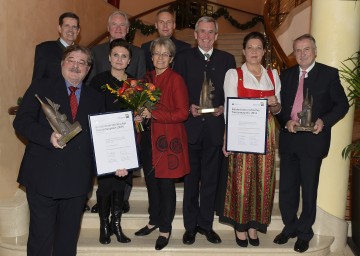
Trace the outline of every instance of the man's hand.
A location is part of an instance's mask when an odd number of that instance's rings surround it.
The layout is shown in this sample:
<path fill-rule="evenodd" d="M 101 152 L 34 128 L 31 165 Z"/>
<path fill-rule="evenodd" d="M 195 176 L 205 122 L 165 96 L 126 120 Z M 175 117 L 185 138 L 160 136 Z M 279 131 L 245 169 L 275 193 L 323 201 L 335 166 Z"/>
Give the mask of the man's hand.
<path fill-rule="evenodd" d="M 50 140 L 51 144 L 55 147 L 54 148 L 64 149 L 63 148 L 67 145 L 61 146 L 58 144 L 58 140 L 61 136 L 61 134 L 54 132 L 53 132 L 51 136 Z"/>
<path fill-rule="evenodd" d="M 296 121 L 292 120 L 289 120 L 287 123 L 285 128 L 289 130 L 288 131 L 292 133 L 296 133 L 295 127 L 300 126 L 300 123 Z"/>
<path fill-rule="evenodd" d="M 216 108 L 216 111 L 212 114 L 217 117 L 218 116 L 219 116 L 224 113 L 224 107 L 222 106 L 218 106 L 220 107 Z"/>
<path fill-rule="evenodd" d="M 201 115 L 201 113 L 198 113 L 198 110 L 200 107 L 194 104 L 191 104 L 190 109 L 190 113 L 191 113 L 193 117 L 197 117 Z"/>
<path fill-rule="evenodd" d="M 316 134 L 320 134 L 318 133 L 322 132 L 324 125 L 323 121 L 322 121 L 319 117 L 315 123 L 314 128 L 315 131 L 312 133 Z"/>

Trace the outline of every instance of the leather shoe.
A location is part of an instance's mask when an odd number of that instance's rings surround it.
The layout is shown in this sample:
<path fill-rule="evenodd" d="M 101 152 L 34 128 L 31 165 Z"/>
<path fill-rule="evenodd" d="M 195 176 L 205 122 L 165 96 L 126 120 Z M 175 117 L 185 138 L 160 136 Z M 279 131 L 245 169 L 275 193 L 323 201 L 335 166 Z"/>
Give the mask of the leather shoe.
<path fill-rule="evenodd" d="M 235 232 L 235 236 L 237 245 L 241 247 L 247 247 L 248 245 L 248 241 L 247 239 L 243 240 L 239 239 L 236 233 L 236 230 L 234 230 Z"/>
<path fill-rule="evenodd" d="M 196 232 L 197 234 L 196 230 L 188 230 L 184 233 L 183 238 L 183 243 L 189 245 L 193 244 L 195 242 Z"/>
<path fill-rule="evenodd" d="M 302 253 L 308 250 L 309 246 L 309 241 L 306 241 L 298 238 L 295 244 L 294 249 L 297 252 Z"/>
<path fill-rule="evenodd" d="M 144 236 L 148 235 L 152 232 L 158 228 L 159 227 L 155 225 L 154 227 L 150 228 L 148 228 L 147 224 L 146 226 L 142 228 L 136 232 L 135 233 L 136 236 Z"/>
<path fill-rule="evenodd" d="M 91 213 L 98 213 L 99 210 L 97 202 L 96 205 L 95 203 L 91 209 Z"/>
<path fill-rule="evenodd" d="M 157 250 L 161 250 L 165 247 L 166 247 L 168 243 L 170 238 L 170 233 L 168 238 L 167 238 L 163 236 L 159 236 L 156 241 L 155 248 Z"/>
<path fill-rule="evenodd" d="M 129 201 L 127 200 L 126 199 L 123 203 L 123 205 L 122 212 L 125 213 L 129 212 L 130 208 Z"/>
<path fill-rule="evenodd" d="M 286 244 L 290 238 L 293 238 L 297 236 L 294 234 L 287 235 L 282 232 L 276 236 L 273 242 L 276 244 L 283 245 L 281 244 Z"/>
<path fill-rule="evenodd" d="M 248 231 L 247 230 L 248 240 L 250 244 L 250 245 L 255 246 L 259 246 L 260 242 L 259 243 L 259 239 L 258 237 L 254 239 L 251 238 Z"/>
<path fill-rule="evenodd" d="M 212 229 L 208 230 L 204 229 L 199 226 L 198 225 L 197 230 L 200 234 L 205 235 L 207 240 L 212 243 L 217 244 L 217 243 L 221 243 L 221 240 L 218 234 Z"/>

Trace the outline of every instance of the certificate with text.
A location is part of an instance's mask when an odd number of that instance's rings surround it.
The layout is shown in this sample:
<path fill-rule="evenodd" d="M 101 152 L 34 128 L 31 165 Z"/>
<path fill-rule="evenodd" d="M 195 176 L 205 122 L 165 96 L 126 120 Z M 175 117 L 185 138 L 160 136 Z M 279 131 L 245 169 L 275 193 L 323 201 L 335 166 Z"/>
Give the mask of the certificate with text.
<path fill-rule="evenodd" d="M 136 134 L 134 124 L 133 114 L 132 111 L 124 111 L 120 112 L 116 112 L 93 115 L 89 115 L 89 122 L 93 145 L 96 165 L 98 175 L 109 174 L 114 172 L 118 169 L 125 169 L 130 170 L 139 168 L 139 164 L 136 141 Z"/>
<path fill-rule="evenodd" d="M 267 99 L 241 98 L 234 98 L 230 97 L 227 98 L 226 121 L 227 119 L 226 128 L 226 151 L 231 152 L 251 153 L 258 154 L 266 154 L 267 110 Z"/>

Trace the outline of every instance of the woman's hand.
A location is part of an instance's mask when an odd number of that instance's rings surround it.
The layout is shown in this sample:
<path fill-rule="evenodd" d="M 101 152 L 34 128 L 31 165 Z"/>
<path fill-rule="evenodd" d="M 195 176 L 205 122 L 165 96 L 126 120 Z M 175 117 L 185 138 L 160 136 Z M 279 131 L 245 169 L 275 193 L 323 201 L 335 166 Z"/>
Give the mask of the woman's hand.
<path fill-rule="evenodd" d="M 128 171 L 125 169 L 118 169 L 117 171 L 116 169 L 115 175 L 119 177 L 124 177 L 128 175 Z"/>
<path fill-rule="evenodd" d="M 151 119 L 150 118 L 152 117 L 152 113 L 146 108 L 142 111 L 141 116 L 143 118 Z"/>
<path fill-rule="evenodd" d="M 264 97 L 268 100 L 268 106 L 272 107 L 276 107 L 279 103 L 277 98 L 275 95 L 273 96 Z"/>
<path fill-rule="evenodd" d="M 143 118 L 141 116 L 137 115 L 134 117 L 134 121 L 141 123 L 143 120 Z"/>

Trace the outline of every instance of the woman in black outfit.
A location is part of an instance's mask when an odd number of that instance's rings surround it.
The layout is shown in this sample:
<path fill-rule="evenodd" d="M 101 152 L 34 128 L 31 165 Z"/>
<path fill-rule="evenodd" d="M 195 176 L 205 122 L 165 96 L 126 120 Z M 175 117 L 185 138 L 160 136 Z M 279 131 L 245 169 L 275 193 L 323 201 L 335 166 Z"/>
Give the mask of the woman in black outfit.
<path fill-rule="evenodd" d="M 126 177 L 119 177 L 113 174 L 106 175 L 98 177 L 98 188 L 96 194 L 100 220 L 100 234 L 99 241 L 103 244 L 108 244 L 111 242 L 110 235 L 115 234 L 119 243 L 127 243 L 131 241 L 122 231 L 120 223 L 124 201 L 124 191 L 126 182 L 131 183 L 132 175 L 131 171 Z M 122 109 L 119 102 L 113 102 L 117 99 L 108 91 L 102 87 L 107 84 L 113 88 L 120 87 L 130 77 L 124 72 L 131 59 L 131 51 L 130 46 L 124 39 L 115 39 L 110 44 L 109 60 L 111 64 L 111 69 L 95 76 L 91 81 L 90 86 L 101 92 L 105 93 L 106 103 L 106 111 L 108 112 L 117 111 Z M 109 222 L 110 210 L 111 212 L 111 221 Z"/>

